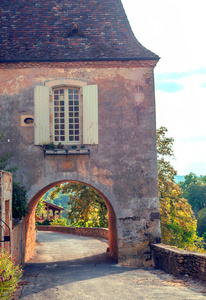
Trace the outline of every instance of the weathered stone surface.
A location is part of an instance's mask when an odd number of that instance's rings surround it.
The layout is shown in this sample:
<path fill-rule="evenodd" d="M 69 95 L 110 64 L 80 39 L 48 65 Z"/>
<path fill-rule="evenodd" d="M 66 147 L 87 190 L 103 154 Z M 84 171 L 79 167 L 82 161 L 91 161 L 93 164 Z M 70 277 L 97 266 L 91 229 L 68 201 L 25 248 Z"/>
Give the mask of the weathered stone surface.
<path fill-rule="evenodd" d="M 81 62 L 67 65 L 55 64 L 55 69 L 52 64 L 27 65 L 23 68 L 17 64 L 12 64 L 7 68 L 1 70 L 3 80 L 0 83 L 0 107 L 1 115 L 0 124 L 1 130 L 6 133 L 1 146 L 1 153 L 12 152 L 13 156 L 10 164 L 19 166 L 16 179 L 26 186 L 30 203 L 30 213 L 24 221 L 23 228 L 26 233 L 26 260 L 32 255 L 35 246 L 34 227 L 34 217 L 35 207 L 42 194 L 59 182 L 80 181 L 92 186 L 102 194 L 108 207 L 110 218 L 109 238 L 110 242 L 110 248 L 121 264 L 137 266 L 145 266 L 152 263 L 150 256 L 150 244 L 160 239 L 156 152 L 155 111 L 153 77 L 153 64 L 141 66 L 135 62 L 128 67 L 128 63 L 121 62 L 111 65 L 106 63 L 96 67 L 83 64 Z M 41 85 L 57 79 L 76 79 L 83 80 L 90 84 L 97 84 L 99 92 L 99 145 L 86 145 L 90 150 L 90 156 L 44 156 L 42 146 L 34 146 L 34 126 L 22 126 L 22 116 L 33 115 L 34 111 L 33 89 L 36 84 Z"/>
<path fill-rule="evenodd" d="M 152 249 L 154 262 L 156 268 L 161 269 L 176 276 L 179 275 L 184 275 L 186 274 L 194 278 L 197 278 L 206 281 L 206 255 L 199 253 L 195 253 L 178 249 L 174 247 L 168 246 L 161 244 L 156 245 L 152 245 Z"/>

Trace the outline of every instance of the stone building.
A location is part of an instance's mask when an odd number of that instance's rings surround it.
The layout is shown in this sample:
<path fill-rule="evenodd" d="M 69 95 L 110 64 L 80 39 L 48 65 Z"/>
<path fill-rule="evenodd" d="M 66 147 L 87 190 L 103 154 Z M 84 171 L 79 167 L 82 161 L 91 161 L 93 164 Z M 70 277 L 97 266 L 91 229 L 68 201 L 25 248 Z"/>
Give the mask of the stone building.
<path fill-rule="evenodd" d="M 155 106 L 153 71 L 159 57 L 142 46 L 133 34 L 120 0 L 93 0 L 89 1 L 77 0 L 47 0 L 7 1 L 3 0 L 0 4 L 1 17 L 0 24 L 1 47 L 0 54 L 0 130 L 6 133 L 1 145 L 0 153 L 13 152 L 11 163 L 18 166 L 17 179 L 26 187 L 31 211 L 24 220 L 25 240 L 25 261 L 33 254 L 35 245 L 34 234 L 35 208 L 41 196 L 49 189 L 59 183 L 71 181 L 79 181 L 95 188 L 104 197 L 109 213 L 109 241 L 111 254 L 123 265 L 134 266 L 146 266 L 152 264 L 150 247 L 151 243 L 160 241 L 156 151 Z"/>

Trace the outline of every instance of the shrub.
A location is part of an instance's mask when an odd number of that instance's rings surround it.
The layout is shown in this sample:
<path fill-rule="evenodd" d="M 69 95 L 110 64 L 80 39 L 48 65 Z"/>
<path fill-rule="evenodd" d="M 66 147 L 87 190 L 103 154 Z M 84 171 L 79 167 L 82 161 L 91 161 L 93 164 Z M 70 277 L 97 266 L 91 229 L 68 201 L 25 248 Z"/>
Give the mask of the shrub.
<path fill-rule="evenodd" d="M 50 221 L 50 225 L 59 226 L 57 225 L 62 226 L 67 226 L 67 219 L 66 218 L 58 219 L 60 218 L 56 218 Z"/>
<path fill-rule="evenodd" d="M 46 226 L 50 225 L 50 221 L 49 220 L 45 220 L 42 222 L 36 221 L 36 225 L 46 225 Z"/>
<path fill-rule="evenodd" d="M 9 252 L 1 249 L 0 254 L 0 299 L 1 299 L 5 300 L 10 298 L 12 294 L 16 289 L 18 283 L 22 276 L 23 272 L 22 268 L 17 264 L 16 263 L 17 259 L 12 258 Z"/>
<path fill-rule="evenodd" d="M 20 184 L 21 183 L 13 182 L 13 190 L 12 209 L 12 214 L 14 219 L 20 219 L 20 220 L 25 216 L 28 211 L 28 205 L 27 200 L 25 187 Z"/>

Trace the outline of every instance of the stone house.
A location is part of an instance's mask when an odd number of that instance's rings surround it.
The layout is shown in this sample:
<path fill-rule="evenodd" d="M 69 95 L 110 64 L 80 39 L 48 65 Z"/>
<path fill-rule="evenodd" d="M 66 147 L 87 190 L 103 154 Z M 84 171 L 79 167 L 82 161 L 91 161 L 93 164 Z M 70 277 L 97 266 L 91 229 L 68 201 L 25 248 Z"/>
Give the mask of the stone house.
<path fill-rule="evenodd" d="M 132 266 L 147 266 L 152 264 L 150 244 L 160 241 L 160 233 L 157 176 L 154 80 L 153 71 L 159 57 L 142 46 L 133 34 L 120 0 L 93 0 L 89 1 L 75 0 L 48 0 L 4 1 L 0 3 L 1 18 L 0 23 L 1 46 L 0 54 L 0 130 L 5 133 L 0 150 L 2 154 L 8 151 L 13 153 L 12 164 L 18 166 L 17 179 L 26 187 L 31 211 L 23 221 L 25 242 L 25 261 L 33 254 L 35 245 L 34 232 L 35 208 L 41 196 L 49 189 L 59 183 L 71 181 L 79 181 L 95 188 L 105 200 L 109 214 L 109 241 L 111 254 L 123 265 Z"/>

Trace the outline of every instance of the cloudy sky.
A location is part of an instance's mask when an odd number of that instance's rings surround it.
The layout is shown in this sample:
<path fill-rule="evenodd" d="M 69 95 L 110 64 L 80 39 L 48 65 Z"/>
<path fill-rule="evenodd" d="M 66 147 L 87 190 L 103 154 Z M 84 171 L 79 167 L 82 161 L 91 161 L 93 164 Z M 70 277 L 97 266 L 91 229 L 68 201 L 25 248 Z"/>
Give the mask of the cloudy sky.
<path fill-rule="evenodd" d="M 206 175 L 206 32 L 206 19 L 205 15 L 206 7 L 206 0 L 146 0 L 142 1 L 138 0 L 122 0 L 125 10 L 134 33 L 138 40 L 147 48 L 158 54 L 161 58 L 155 69 L 156 103 L 157 123 L 157 127 L 164 126 L 168 128 L 168 136 L 175 138 L 174 149 L 176 160 L 172 163 L 180 175 L 185 175 L 190 172 L 194 172 L 198 175 Z"/>

